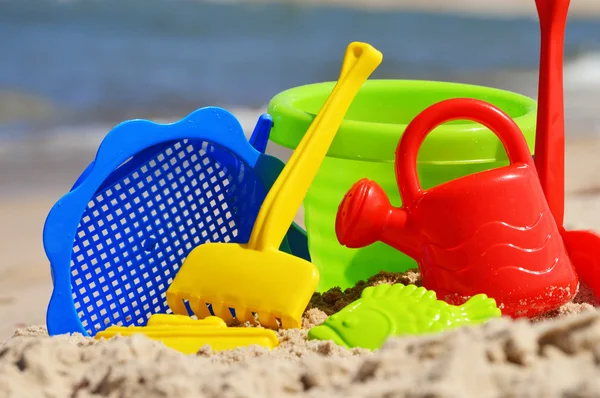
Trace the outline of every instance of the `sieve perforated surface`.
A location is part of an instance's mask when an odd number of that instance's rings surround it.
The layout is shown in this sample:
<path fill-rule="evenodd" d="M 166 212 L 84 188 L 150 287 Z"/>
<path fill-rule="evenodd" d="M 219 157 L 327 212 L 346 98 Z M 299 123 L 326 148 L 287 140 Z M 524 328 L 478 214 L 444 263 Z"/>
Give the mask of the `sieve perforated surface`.
<path fill-rule="evenodd" d="M 207 242 L 246 242 L 265 195 L 264 189 L 253 170 L 228 151 L 204 141 L 182 140 L 152 148 L 126 162 L 111 174 L 89 202 L 78 226 L 71 256 L 71 286 L 74 305 L 85 330 L 91 335 L 112 325 L 144 325 L 151 314 L 170 312 L 165 299 L 166 292 L 188 253 L 197 245 Z"/>

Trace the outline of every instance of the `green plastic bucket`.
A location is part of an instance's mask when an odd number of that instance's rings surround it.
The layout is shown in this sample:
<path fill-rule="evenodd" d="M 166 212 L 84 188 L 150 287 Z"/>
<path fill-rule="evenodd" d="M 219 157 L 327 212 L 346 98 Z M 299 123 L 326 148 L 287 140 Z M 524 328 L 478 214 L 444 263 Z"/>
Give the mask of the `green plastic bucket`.
<path fill-rule="evenodd" d="M 361 178 L 368 178 L 379 183 L 395 206 L 401 205 L 393 164 L 396 146 L 408 123 L 425 108 L 444 99 L 461 97 L 481 99 L 497 106 L 513 118 L 521 129 L 532 152 L 535 140 L 536 102 L 526 96 L 498 89 L 463 84 L 427 81 L 369 80 L 361 89 L 350 108 L 304 201 L 305 221 L 311 258 L 320 271 L 319 292 L 335 286 L 346 288 L 383 270 L 401 272 L 417 266 L 413 259 L 380 242 L 361 249 L 349 249 L 339 244 L 335 232 L 335 220 L 338 207 L 348 189 Z M 507 155 L 498 138 L 485 127 L 470 121 L 454 121 L 439 127 L 426 138 L 419 153 L 418 168 L 421 184 L 425 189 L 462 176 L 508 164 Z M 291 88 L 271 99 L 268 110 L 274 123 L 270 138 L 273 142 L 294 150 L 334 86 L 334 81 Z"/>

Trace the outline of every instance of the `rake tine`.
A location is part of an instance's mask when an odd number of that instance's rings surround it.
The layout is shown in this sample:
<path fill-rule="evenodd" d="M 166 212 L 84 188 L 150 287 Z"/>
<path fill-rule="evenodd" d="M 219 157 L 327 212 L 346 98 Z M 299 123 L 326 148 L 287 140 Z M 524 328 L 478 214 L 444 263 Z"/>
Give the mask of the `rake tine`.
<path fill-rule="evenodd" d="M 193 312 L 199 319 L 203 319 L 211 315 L 205 300 L 201 297 L 191 297 L 189 300 L 189 305 Z"/>

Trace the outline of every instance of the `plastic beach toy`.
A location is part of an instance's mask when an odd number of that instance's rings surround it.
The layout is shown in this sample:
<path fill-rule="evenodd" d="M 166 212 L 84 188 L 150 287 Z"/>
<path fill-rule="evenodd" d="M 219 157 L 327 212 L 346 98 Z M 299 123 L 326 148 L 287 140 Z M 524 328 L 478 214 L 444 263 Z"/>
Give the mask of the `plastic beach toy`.
<path fill-rule="evenodd" d="M 51 265 L 54 288 L 47 315 L 48 330 L 51 335 L 76 332 L 91 336 L 111 325 L 144 325 L 151 314 L 170 312 L 164 295 L 186 256 L 193 247 L 208 241 L 247 242 L 259 208 L 273 179 L 273 160 L 249 145 L 238 119 L 222 108 L 208 107 L 194 112 L 179 122 L 164 125 L 142 120 L 124 122 L 113 129 L 101 143 L 95 160 L 79 178 L 72 189 L 56 203 L 47 218 L 44 231 L 44 246 Z M 264 115 L 258 122 L 252 142 L 264 148 L 271 125 L 270 117 Z M 281 249 L 291 250 L 285 243 Z M 295 242 L 302 237 L 297 232 Z"/>
<path fill-rule="evenodd" d="M 414 260 L 402 253 L 380 242 L 358 249 L 347 248 L 338 243 L 334 227 L 337 209 L 345 194 L 355 182 L 363 178 L 377 181 L 395 206 L 402 205 L 395 180 L 394 151 L 408 123 L 422 110 L 435 103 L 449 98 L 462 97 L 482 99 L 495 105 L 506 112 L 521 129 L 531 149 L 534 145 L 536 104 L 534 100 L 518 94 L 492 88 L 443 82 L 389 80 L 369 80 L 363 85 L 347 113 L 304 201 L 305 222 L 312 262 L 319 268 L 320 280 L 318 291 L 325 291 L 335 286 L 350 287 L 382 270 L 400 272 L 417 266 Z M 427 137 L 419 154 L 417 168 L 422 186 L 426 189 L 463 176 L 507 165 L 508 161 L 501 142 L 487 127 L 470 121 L 456 121 L 439 127 Z M 275 122 L 269 138 L 273 141 L 289 148 L 295 148 L 333 87 L 333 83 L 320 83 L 293 88 L 280 93 L 271 100 L 268 111 Z"/>
<path fill-rule="evenodd" d="M 403 203 L 401 208 L 393 207 L 378 183 L 367 180 L 358 181 L 346 195 L 337 213 L 336 230 L 340 243 L 352 247 L 363 247 L 379 239 L 417 260 L 425 288 L 437 291 L 438 298 L 453 303 L 459 303 L 476 294 L 483 293 L 495 299 L 504 314 L 515 317 L 539 315 L 568 302 L 576 293 L 578 278 L 565 251 L 564 245 L 541 188 L 531 155 L 517 125 L 502 111 L 485 102 L 471 99 L 450 99 L 431 106 L 418 115 L 408 127 L 397 148 L 395 165 L 398 185 Z M 496 133 L 505 146 L 511 165 L 466 176 L 424 191 L 418 180 L 416 164 L 419 147 L 429 132 L 442 123 L 466 119 L 480 122 Z"/>
<path fill-rule="evenodd" d="M 592 231 L 568 231 L 563 227 L 564 215 L 564 106 L 563 83 L 563 61 L 564 33 L 570 0 L 537 0 L 536 4 L 540 20 L 541 36 L 541 44 L 539 94 L 539 103 L 536 144 L 536 155 L 535 162 L 543 189 L 546 195 L 549 206 L 559 227 L 570 258 L 582 282 L 589 286 L 600 298 L 600 236 Z"/>
<path fill-rule="evenodd" d="M 364 82 L 382 61 L 382 54 L 367 43 L 350 43 L 346 51 L 338 83 L 269 192 L 261 207 L 249 240 L 247 244 L 218 243 L 201 245 L 191 252 L 167 292 L 167 300 L 173 312 L 180 314 L 186 312 L 183 300 L 187 300 L 199 319 L 208 315 L 206 303 L 212 304 L 214 314 L 225 319 L 231 318 L 230 308 L 234 308 L 237 320 L 255 322 L 255 313 L 261 325 L 272 329 L 300 327 L 300 318 L 317 286 L 319 275 L 315 266 L 311 263 L 278 250 L 287 228 L 295 216 L 341 122 L 354 97 Z"/>
<path fill-rule="evenodd" d="M 192 318 L 186 315 L 166 314 L 153 314 L 148 320 L 146 326 L 166 326 L 164 327 L 173 326 L 197 326 L 220 327 L 224 328 L 228 326 L 226 324 L 221 318 L 214 316 L 210 316 L 200 321 Z M 110 327 L 114 329 L 119 327 Z"/>
<path fill-rule="evenodd" d="M 259 328 L 228 328 L 222 319 L 212 316 L 202 320 L 193 320 L 186 316 L 156 314 L 150 317 L 147 326 L 132 326 L 126 327 L 112 326 L 96 334 L 95 339 L 109 339 L 118 335 L 126 337 L 138 334 L 142 334 L 149 338 L 163 342 L 166 346 L 186 354 L 196 354 L 202 346 L 209 345 L 213 351 L 229 350 L 250 345 L 259 345 L 271 349 L 279 345 L 277 334 L 271 330 Z"/>
<path fill-rule="evenodd" d="M 336 344 L 348 347 L 360 347 L 373 350 L 380 348 L 389 337 L 396 336 L 424 334 L 449 330 L 464 325 L 478 324 L 501 315 L 495 301 L 483 294 L 474 295 L 463 306 L 452 306 L 443 301 L 437 300 L 435 292 L 421 287 L 399 284 L 391 285 L 384 284 L 366 288 L 358 299 L 327 319 L 322 325 L 312 328 L 308 335 L 309 340 L 333 340 Z"/>

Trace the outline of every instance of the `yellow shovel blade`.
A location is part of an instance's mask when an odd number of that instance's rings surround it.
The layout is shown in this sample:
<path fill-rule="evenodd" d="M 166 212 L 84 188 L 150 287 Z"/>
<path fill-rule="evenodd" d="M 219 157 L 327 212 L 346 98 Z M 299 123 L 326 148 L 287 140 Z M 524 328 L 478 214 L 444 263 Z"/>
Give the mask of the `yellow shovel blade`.
<path fill-rule="evenodd" d="M 96 334 L 95 339 L 109 339 L 118 335 L 128 337 L 137 334 L 142 334 L 151 339 L 160 341 L 166 346 L 185 354 L 196 354 L 203 346 L 208 345 L 215 351 L 228 350 L 253 345 L 257 345 L 272 349 L 279 345 L 277 334 L 271 330 L 259 328 L 232 328 L 216 326 L 208 326 L 194 327 L 188 324 L 170 326 L 135 326 L 125 327 L 113 326 Z"/>
<path fill-rule="evenodd" d="M 154 314 L 149 319 L 146 326 L 180 326 L 201 327 L 199 326 L 208 327 L 227 327 L 226 323 L 221 318 L 214 316 L 210 316 L 201 320 L 193 319 L 186 315 L 168 314 Z"/>

